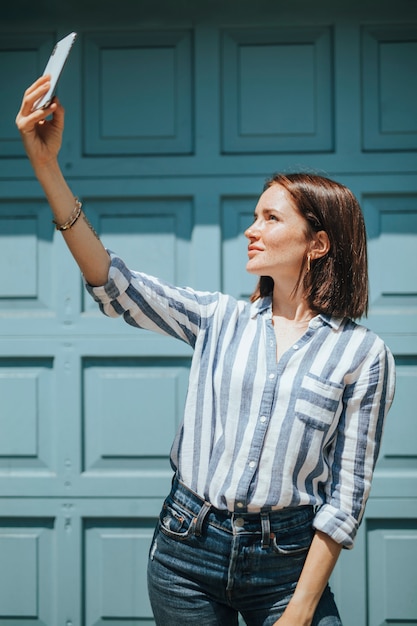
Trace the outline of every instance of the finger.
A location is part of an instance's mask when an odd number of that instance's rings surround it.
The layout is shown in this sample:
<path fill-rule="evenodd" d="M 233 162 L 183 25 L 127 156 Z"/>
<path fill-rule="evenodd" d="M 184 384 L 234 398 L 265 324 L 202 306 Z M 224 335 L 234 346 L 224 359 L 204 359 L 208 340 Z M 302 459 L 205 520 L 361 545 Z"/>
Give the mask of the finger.
<path fill-rule="evenodd" d="M 34 90 L 27 99 L 28 105 L 32 104 L 32 110 L 38 110 L 39 106 L 38 107 L 38 102 L 47 94 L 51 86 L 50 80 L 49 81 L 39 86 L 36 90 Z"/>
<path fill-rule="evenodd" d="M 42 112 L 42 119 L 36 122 L 36 124 L 41 125 L 48 120 L 48 123 L 58 129 L 63 129 L 64 125 L 64 109 L 56 97 L 55 97 L 50 105 L 46 108 L 41 110 Z"/>
<path fill-rule="evenodd" d="M 48 114 L 53 114 L 54 122 L 55 122 L 59 125 L 63 123 L 64 115 L 65 113 L 64 108 L 57 97 L 55 96 L 51 104 L 48 108 L 50 113 Z"/>
<path fill-rule="evenodd" d="M 52 101 L 48 107 L 39 109 L 33 109 L 34 105 L 48 90 L 50 86 L 49 75 L 39 77 L 26 91 L 22 103 L 21 108 L 16 117 L 16 124 L 20 132 L 23 134 L 31 133 L 38 124 L 43 124 L 50 115 L 53 115 L 53 119 L 54 125 L 63 126 L 63 108 L 56 97 Z"/>
<path fill-rule="evenodd" d="M 26 110 L 26 106 L 22 106 L 22 108 L 19 112 L 16 118 L 16 124 L 20 132 L 24 134 L 25 133 L 31 132 L 38 123 L 45 121 L 49 114 L 54 113 L 55 107 L 48 107 L 47 109 L 43 109 L 33 110 L 31 107 L 29 111 Z"/>
<path fill-rule="evenodd" d="M 41 97 L 46 94 L 50 86 L 50 80 L 51 78 L 49 74 L 47 74 L 40 77 L 26 89 L 24 93 L 20 110 L 23 114 L 27 114 L 33 108 L 33 104 Z"/>
<path fill-rule="evenodd" d="M 50 82 L 51 76 L 50 74 L 45 74 L 41 76 L 40 76 L 27 88 L 25 93 L 29 93 L 33 90 L 38 88 L 40 86 L 46 82 Z"/>
<path fill-rule="evenodd" d="M 32 85 L 27 88 L 24 94 L 23 101 L 26 101 L 35 98 L 39 97 L 39 93 L 44 94 L 49 89 L 50 85 L 50 74 L 39 77 Z"/>

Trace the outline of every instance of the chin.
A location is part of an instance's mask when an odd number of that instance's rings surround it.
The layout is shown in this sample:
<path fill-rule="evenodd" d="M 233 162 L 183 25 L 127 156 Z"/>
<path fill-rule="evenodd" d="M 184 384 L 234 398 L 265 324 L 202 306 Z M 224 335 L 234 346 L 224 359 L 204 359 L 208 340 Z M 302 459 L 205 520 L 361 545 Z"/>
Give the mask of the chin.
<path fill-rule="evenodd" d="M 247 264 L 246 267 L 246 271 L 251 274 L 254 275 L 261 277 L 260 276 L 264 275 L 264 271 L 253 266 L 250 260 Z"/>
<path fill-rule="evenodd" d="M 256 275 L 260 275 L 258 271 L 250 266 L 250 261 L 246 266 L 246 271 L 250 274 Z"/>

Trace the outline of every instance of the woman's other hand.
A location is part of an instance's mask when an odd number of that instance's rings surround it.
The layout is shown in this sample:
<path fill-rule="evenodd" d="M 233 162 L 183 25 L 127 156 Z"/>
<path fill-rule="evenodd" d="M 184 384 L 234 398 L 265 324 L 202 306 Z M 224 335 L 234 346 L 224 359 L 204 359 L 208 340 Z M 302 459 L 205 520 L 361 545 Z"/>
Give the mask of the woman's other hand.
<path fill-rule="evenodd" d="M 287 608 L 279 619 L 275 622 L 273 626 L 310 626 L 312 621 L 312 620 L 303 616 L 298 615 L 296 611 L 292 611 L 291 607 L 287 607 Z"/>

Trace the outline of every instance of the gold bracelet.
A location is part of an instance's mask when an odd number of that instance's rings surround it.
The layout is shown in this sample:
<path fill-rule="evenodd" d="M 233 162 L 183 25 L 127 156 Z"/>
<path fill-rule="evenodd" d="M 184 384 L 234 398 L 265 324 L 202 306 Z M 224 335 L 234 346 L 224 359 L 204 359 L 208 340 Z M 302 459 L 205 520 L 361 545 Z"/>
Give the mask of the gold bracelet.
<path fill-rule="evenodd" d="M 61 232 L 70 229 L 75 223 L 78 219 L 81 213 L 82 209 L 82 204 L 76 196 L 75 199 L 75 205 L 74 209 L 69 218 L 63 225 L 58 225 L 54 219 L 53 222 L 56 226 L 56 230 L 61 231 Z"/>

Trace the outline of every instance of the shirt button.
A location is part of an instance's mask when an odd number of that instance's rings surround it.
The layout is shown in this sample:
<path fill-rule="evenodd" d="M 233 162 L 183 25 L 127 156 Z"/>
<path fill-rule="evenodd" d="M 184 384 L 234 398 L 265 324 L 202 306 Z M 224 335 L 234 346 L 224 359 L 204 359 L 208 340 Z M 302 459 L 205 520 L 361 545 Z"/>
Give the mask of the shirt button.
<path fill-rule="evenodd" d="M 269 379 L 271 379 L 271 380 L 275 378 L 275 374 L 271 373 L 270 375 L 269 373 Z"/>
<path fill-rule="evenodd" d="M 243 508 L 244 506 L 242 502 L 237 502 L 237 505 L 235 505 L 239 508 Z"/>
<path fill-rule="evenodd" d="M 298 350 L 299 348 L 298 344 L 294 344 L 293 348 L 294 350 Z"/>
<path fill-rule="evenodd" d="M 265 417 L 264 415 L 260 417 L 260 421 L 261 423 L 265 423 L 267 419 L 266 416 Z"/>
<path fill-rule="evenodd" d="M 252 468 L 254 468 L 256 465 L 255 461 L 250 461 L 249 463 L 249 467 Z"/>

